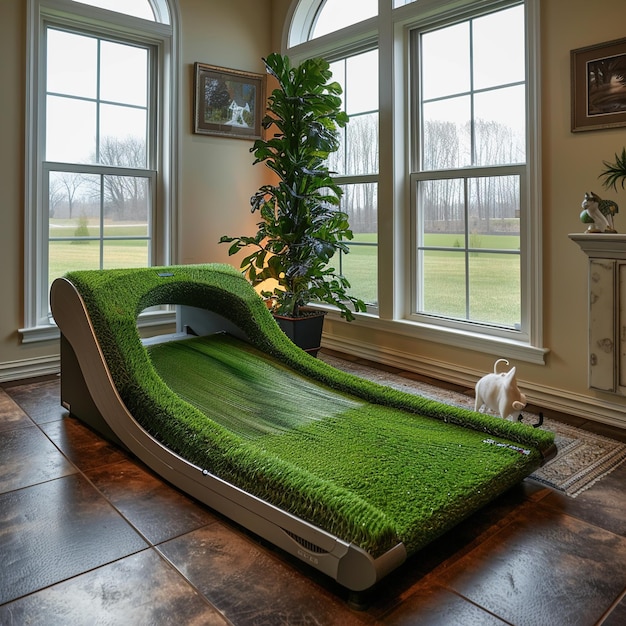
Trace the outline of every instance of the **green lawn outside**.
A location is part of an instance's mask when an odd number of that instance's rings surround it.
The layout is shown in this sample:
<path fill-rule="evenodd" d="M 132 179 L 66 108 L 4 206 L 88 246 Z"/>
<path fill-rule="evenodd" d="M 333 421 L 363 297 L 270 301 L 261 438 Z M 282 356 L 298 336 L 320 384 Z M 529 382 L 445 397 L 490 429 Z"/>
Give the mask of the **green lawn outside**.
<path fill-rule="evenodd" d="M 64 241 L 49 241 L 49 276 L 50 284 L 54 279 L 63 275 L 69 271 L 79 269 L 100 269 L 100 246 L 99 241 L 82 241 L 78 242 Z M 108 269 L 130 267 L 146 267 L 148 263 L 148 240 L 113 240 L 104 242 L 104 267 Z"/>
<path fill-rule="evenodd" d="M 475 233 L 470 233 L 469 238 L 469 248 L 519 250 L 520 244 L 520 239 L 518 235 L 486 235 Z M 424 235 L 424 246 L 431 247 L 463 247 L 464 243 L 464 234 L 428 233 Z"/>
<path fill-rule="evenodd" d="M 469 302 L 469 315 L 471 320 L 513 327 L 521 322 L 520 299 L 520 258 L 518 254 L 507 254 L 471 252 L 469 258 L 470 287 Z M 465 257 L 461 249 L 444 251 L 428 251 L 424 253 L 423 262 L 425 280 L 423 296 L 424 312 L 431 314 L 466 319 Z M 354 245 L 342 261 L 342 268 L 352 285 L 351 293 L 370 303 L 376 303 L 378 299 L 377 260 L 377 247 Z M 515 251 L 519 249 L 519 237 L 508 235 L 480 235 L 480 241 L 473 244 L 478 248 Z M 454 248 L 459 235 L 443 234 L 432 234 L 425 237 L 425 245 Z M 351 243 L 376 243 L 376 234 L 357 234 Z M 338 261 L 334 265 L 338 270 Z"/>
<path fill-rule="evenodd" d="M 520 322 L 520 259 L 518 254 L 505 254 L 472 252 L 469 257 L 470 287 L 470 319 L 477 321 L 513 326 Z M 465 277 L 464 254 L 460 250 L 425 251 L 423 260 L 425 277 L 423 299 L 425 313 L 465 319 Z M 352 245 L 350 254 L 342 256 L 342 271 L 351 283 L 351 293 L 371 304 L 378 303 L 378 287 L 377 264 L 378 249 L 376 245 Z M 71 270 L 80 269 L 98 269 L 100 265 L 99 241 L 53 241 L 49 245 L 49 282 Z M 104 244 L 104 268 L 145 267 L 148 263 L 148 242 L 144 240 L 110 240 Z M 478 247 L 497 250 L 518 250 L 520 237 L 507 235 L 482 235 Z M 144 236 L 146 225 L 105 226 L 105 235 Z M 458 235 L 432 234 L 425 237 L 425 245 L 454 248 Z M 357 234 L 350 243 L 377 244 L 376 234 Z M 75 224 L 69 225 L 50 231 L 57 237 L 74 236 Z M 90 227 L 90 236 L 97 236 L 98 230 Z M 332 262 L 339 271 L 339 262 L 336 257 Z"/>
<path fill-rule="evenodd" d="M 100 225 L 98 220 L 78 217 L 71 219 L 49 219 L 49 283 L 69 271 L 79 269 L 100 269 L 100 240 L 91 240 L 57 241 L 61 238 L 83 236 L 100 237 Z M 131 239 L 127 240 L 105 240 L 103 246 L 104 253 L 103 264 L 105 268 L 144 267 L 148 265 L 149 242 L 144 239 Z M 147 223 L 104 222 L 103 237 L 146 237 L 148 232 Z M 79 229 L 87 226 L 87 234 Z"/>
<path fill-rule="evenodd" d="M 126 236 L 145 237 L 148 233 L 147 224 L 143 223 L 130 224 L 120 223 L 110 223 L 104 222 L 104 236 Z M 68 220 L 56 220 L 52 219 L 48 221 L 50 225 L 49 232 L 50 238 L 59 238 L 74 237 L 78 236 L 77 231 L 80 225 L 78 219 Z M 100 235 L 100 230 L 99 223 L 92 220 L 87 222 L 88 236 L 97 237 Z"/>

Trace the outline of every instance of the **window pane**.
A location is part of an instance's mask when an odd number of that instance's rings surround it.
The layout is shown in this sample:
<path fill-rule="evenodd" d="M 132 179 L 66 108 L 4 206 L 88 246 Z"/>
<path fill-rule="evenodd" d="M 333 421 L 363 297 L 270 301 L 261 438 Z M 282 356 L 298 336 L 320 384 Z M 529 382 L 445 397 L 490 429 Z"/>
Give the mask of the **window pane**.
<path fill-rule="evenodd" d="M 434 315 L 462 319 L 466 318 L 466 291 L 465 268 L 465 255 L 463 251 L 442 251 L 426 250 L 419 253 L 421 261 L 423 281 L 421 285 L 422 293 L 422 305 L 418 312 Z"/>
<path fill-rule="evenodd" d="M 101 105 L 101 135 L 99 160 L 100 164 L 134 167 L 146 167 L 146 135 L 147 129 L 146 110 L 114 105 Z"/>
<path fill-rule="evenodd" d="M 377 240 L 377 193 L 378 191 L 376 183 L 360 183 L 362 184 L 343 185 L 344 194 L 342 197 L 342 210 L 348 214 L 350 227 L 356 237 L 363 235 L 369 235 L 362 239 L 375 244 Z M 368 236 L 373 234 L 373 238 Z"/>
<path fill-rule="evenodd" d="M 51 172 L 49 178 L 49 272 L 51 280 L 70 270 L 115 267 L 144 267 L 150 264 L 150 246 L 149 179 L 145 177 L 101 175 L 64 172 Z"/>
<path fill-rule="evenodd" d="M 442 180 L 424 181 L 418 185 L 418 209 L 421 217 L 419 224 L 418 245 L 427 246 L 465 248 L 465 197 L 463 180 L 459 179 Z"/>
<path fill-rule="evenodd" d="M 147 103 L 147 49 L 112 42 L 102 41 L 101 46 L 101 73 L 100 98 L 105 101 L 135 105 L 145 107 Z"/>
<path fill-rule="evenodd" d="M 53 172 L 49 176 L 49 230 L 50 238 L 86 236 L 99 236 L 100 194 L 100 176 L 73 172 Z M 88 224 L 76 222 L 82 215 L 88 219 Z"/>
<path fill-rule="evenodd" d="M 337 82 L 341 85 L 343 93 L 343 107 L 345 111 L 345 105 L 346 99 L 345 95 L 346 87 L 346 62 L 343 58 L 342 60 L 331 63 L 330 64 L 329 68 L 332 73 L 332 80 Z"/>
<path fill-rule="evenodd" d="M 526 161 L 525 148 L 525 89 L 523 85 L 493 90 L 476 94 L 474 101 L 476 149 L 475 161 L 477 165 L 495 165 L 521 163 Z"/>
<path fill-rule="evenodd" d="M 474 88 L 479 89 L 525 81 L 524 11 L 523 5 L 514 7 L 473 20 L 473 46 Z"/>
<path fill-rule="evenodd" d="M 429 103 L 423 105 L 422 162 L 422 170 L 432 170 L 465 167 L 471 165 L 471 100 L 469 96 L 462 96 Z"/>
<path fill-rule="evenodd" d="M 107 231 L 117 236 L 145 236 L 147 232 L 148 217 L 149 183 L 148 178 L 129 176 L 103 176 L 104 200 L 104 214 Z"/>
<path fill-rule="evenodd" d="M 73 0 L 81 3 L 122 13 L 154 21 L 156 17 L 148 0 Z"/>
<path fill-rule="evenodd" d="M 329 156 L 328 164 L 331 171 L 341 175 L 350 175 L 373 174 L 378 172 L 378 93 L 377 89 L 378 79 L 378 58 L 377 49 L 332 63 L 330 67 L 334 80 L 342 86 L 344 108 L 350 117 L 350 121 L 344 129 L 339 129 L 340 149 Z"/>
<path fill-rule="evenodd" d="M 420 38 L 421 129 L 422 169 L 426 170 L 519 163 L 525 162 L 525 115 L 524 15 L 522 5 L 434 31 L 423 33 Z"/>
<path fill-rule="evenodd" d="M 149 242 L 145 240 L 123 240 L 115 241 L 105 240 L 103 250 L 103 269 L 139 267 L 147 267 L 150 263 Z"/>
<path fill-rule="evenodd" d="M 350 254 L 342 254 L 341 271 L 350 280 L 351 288 L 347 291 L 351 295 L 361 299 L 368 305 L 378 305 L 378 283 L 377 279 L 378 249 L 374 234 L 356 237 L 356 242 L 349 243 Z"/>
<path fill-rule="evenodd" d="M 322 5 L 314 23 L 311 34 L 310 39 L 316 38 L 345 27 L 362 21 L 378 14 L 378 0 L 326 0 Z"/>
<path fill-rule="evenodd" d="M 519 250 L 520 246 L 520 181 L 518 176 L 494 176 L 469 179 L 468 184 L 469 195 L 468 202 L 468 209 L 470 229 L 470 248 L 481 248 Z"/>
<path fill-rule="evenodd" d="M 520 254 L 495 254 L 472 252 L 469 255 L 469 319 L 473 321 L 499 325 L 518 329 L 521 325 L 520 282 Z"/>
<path fill-rule="evenodd" d="M 470 67 L 469 22 L 459 24 L 423 34 L 421 38 L 421 61 L 422 69 L 421 82 L 422 100 L 428 100 L 467 92 L 470 88 Z"/>
<path fill-rule="evenodd" d="M 100 269 L 100 247 L 98 241 L 51 241 L 49 244 L 49 277 L 50 285 L 53 280 L 62 276 L 69 271 L 76 270 Z"/>
<path fill-rule="evenodd" d="M 378 111 L 378 50 L 373 50 L 366 53 L 350 57 L 346 61 L 346 75 L 344 105 L 346 111 L 350 116 L 357 113 Z"/>
<path fill-rule="evenodd" d="M 93 162 L 96 154 L 96 122 L 97 108 L 94 102 L 64 97 L 48 96 L 46 102 L 47 111 L 46 122 L 46 160 L 53 161 L 83 163 Z"/>
<path fill-rule="evenodd" d="M 378 169 L 378 113 L 352 117 L 346 129 L 346 155 L 345 174 L 352 175 L 377 173 Z"/>
<path fill-rule="evenodd" d="M 417 312 L 426 314 L 516 328 L 520 328 L 521 318 L 520 268 L 520 182 L 518 176 L 492 176 L 463 179 L 448 179 L 420 182 L 417 195 L 420 220 L 417 240 L 418 252 L 418 265 L 422 270 L 422 277 L 418 284 Z"/>
<path fill-rule="evenodd" d="M 97 40 L 94 38 L 52 29 L 47 29 L 47 57 L 46 92 L 52 93 L 77 96 L 95 99 L 97 93 Z"/>
<path fill-rule="evenodd" d="M 473 321 L 495 324 L 519 329 L 521 323 L 520 244 L 520 182 L 518 176 L 495 176 L 468 179 L 468 211 L 470 224 L 469 247 L 469 318 Z M 511 251 L 515 254 L 483 253 L 476 250 Z"/>
<path fill-rule="evenodd" d="M 354 236 L 353 240 L 347 242 L 350 248 L 350 254 L 339 253 L 333 261 L 340 273 L 347 277 L 351 284 L 350 294 L 360 298 L 368 304 L 377 304 L 378 300 L 377 268 L 378 264 L 377 247 L 377 184 L 373 183 L 343 185 L 342 210 L 348 214 L 350 226 Z"/>

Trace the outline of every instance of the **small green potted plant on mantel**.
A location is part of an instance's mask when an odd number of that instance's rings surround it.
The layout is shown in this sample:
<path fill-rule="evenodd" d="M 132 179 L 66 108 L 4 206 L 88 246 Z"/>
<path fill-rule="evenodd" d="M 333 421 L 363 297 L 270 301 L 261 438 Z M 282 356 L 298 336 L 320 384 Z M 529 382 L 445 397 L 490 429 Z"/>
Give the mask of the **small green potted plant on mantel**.
<path fill-rule="evenodd" d="M 326 161 L 329 155 L 339 148 L 338 128 L 346 125 L 348 117 L 341 109 L 341 85 L 331 81 L 332 75 L 328 62 L 320 58 L 310 59 L 293 68 L 288 57 L 273 53 L 264 60 L 268 73 L 275 77 L 279 86 L 273 90 L 268 100 L 267 114 L 261 122 L 267 138 L 256 140 L 251 150 L 255 157 L 254 163 L 264 163 L 277 176 L 277 183 L 264 185 L 250 198 L 251 210 L 260 214 L 256 235 L 248 236 L 222 236 L 219 243 L 230 243 L 229 256 L 247 248 L 252 250 L 239 264 L 253 285 L 259 285 L 270 278 L 277 282 L 272 291 L 261 291 L 283 331 L 302 348 L 314 354 L 320 346 L 324 312 L 306 306 L 320 301 L 336 306 L 345 320 L 352 321 L 354 317 L 349 305 L 356 311 L 366 311 L 364 302 L 348 293 L 351 283 L 328 264 L 337 252 L 349 253 L 346 241 L 353 238 L 346 213 L 338 209 L 343 191 L 333 180 Z M 308 333 L 299 329 L 309 325 L 315 326 L 315 339 L 301 339 Z"/>
<path fill-rule="evenodd" d="M 625 190 L 626 178 L 626 148 L 623 148 L 621 155 L 615 154 L 615 162 L 603 161 L 604 168 L 599 177 L 604 178 L 602 185 L 608 189 L 612 188 L 617 192 L 617 183 L 621 183 L 621 188 Z"/>

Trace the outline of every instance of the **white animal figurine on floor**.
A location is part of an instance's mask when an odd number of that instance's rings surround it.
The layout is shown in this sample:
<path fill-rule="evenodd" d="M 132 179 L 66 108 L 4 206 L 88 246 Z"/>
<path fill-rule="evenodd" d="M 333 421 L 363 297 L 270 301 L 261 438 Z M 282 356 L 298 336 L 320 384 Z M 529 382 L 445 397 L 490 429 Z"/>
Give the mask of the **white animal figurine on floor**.
<path fill-rule="evenodd" d="M 510 364 L 506 359 L 498 359 L 494 365 L 494 373 L 483 376 L 476 384 L 475 391 L 475 410 L 478 411 L 485 407 L 499 414 L 504 419 L 511 417 L 515 412 L 519 412 L 526 406 L 527 400 L 525 396 L 518 388 L 515 375 L 516 371 L 515 366 L 507 372 L 497 372 L 499 363 Z"/>

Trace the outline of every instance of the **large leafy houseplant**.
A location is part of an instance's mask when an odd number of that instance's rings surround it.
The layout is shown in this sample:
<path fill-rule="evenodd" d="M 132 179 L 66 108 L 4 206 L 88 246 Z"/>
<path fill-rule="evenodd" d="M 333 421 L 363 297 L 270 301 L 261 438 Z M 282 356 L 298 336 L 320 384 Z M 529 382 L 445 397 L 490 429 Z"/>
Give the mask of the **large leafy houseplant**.
<path fill-rule="evenodd" d="M 269 96 L 267 113 L 262 122 L 267 138 L 256 140 L 251 150 L 255 157 L 254 163 L 264 163 L 277 176 L 277 183 L 262 185 L 251 199 L 251 210 L 261 216 L 254 236 L 221 236 L 220 243 L 230 243 L 229 255 L 233 255 L 246 248 L 252 248 L 252 252 L 242 259 L 241 266 L 254 286 L 273 278 L 277 284 L 272 291 L 261 291 L 262 296 L 272 299 L 274 314 L 282 316 L 297 317 L 303 314 L 302 307 L 312 302 L 324 302 L 337 306 L 342 316 L 349 321 L 355 319 L 349 304 L 357 311 L 365 311 L 364 302 L 348 293 L 350 282 L 329 264 L 337 252 L 349 253 L 346 241 L 353 238 L 346 213 L 339 209 L 342 191 L 332 178 L 327 165 L 328 156 L 339 148 L 338 128 L 346 126 L 349 117 L 341 109 L 341 85 L 331 81 L 332 75 L 327 61 L 319 58 L 307 60 L 295 68 L 287 57 L 274 53 L 264 59 L 267 70 L 279 83 Z"/>

